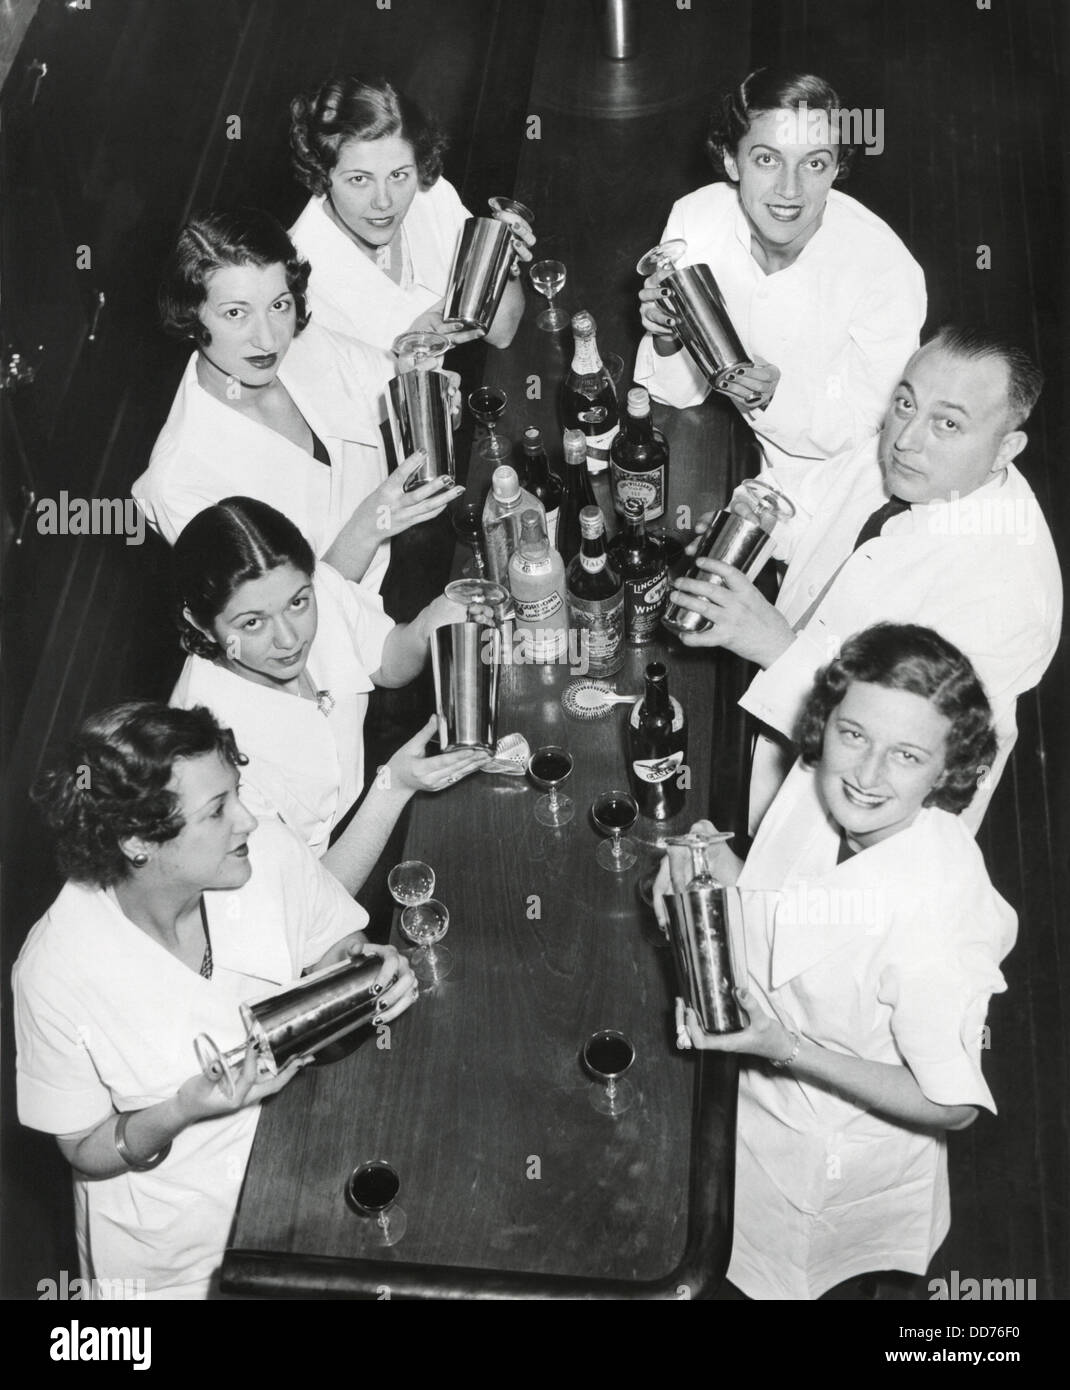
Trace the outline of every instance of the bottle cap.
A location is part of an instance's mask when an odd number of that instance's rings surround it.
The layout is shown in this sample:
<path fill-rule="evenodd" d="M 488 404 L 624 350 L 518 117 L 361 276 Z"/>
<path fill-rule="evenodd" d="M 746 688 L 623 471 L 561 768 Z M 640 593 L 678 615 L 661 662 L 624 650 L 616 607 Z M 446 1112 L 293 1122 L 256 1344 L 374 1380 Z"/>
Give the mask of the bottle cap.
<path fill-rule="evenodd" d="M 595 336 L 596 330 L 595 320 L 589 311 L 581 310 L 572 316 L 571 325 L 574 335 L 583 338 L 591 338 Z"/>
<path fill-rule="evenodd" d="M 650 399 L 648 391 L 641 387 L 633 387 L 628 390 L 627 397 L 627 409 L 630 415 L 637 417 L 643 417 L 650 414 Z"/>
<path fill-rule="evenodd" d="M 502 502 L 509 502 L 514 501 L 520 496 L 520 487 L 517 473 L 511 466 L 502 465 L 495 469 L 492 478 L 492 485 L 493 497 Z"/>
<path fill-rule="evenodd" d="M 566 459 L 570 462 L 582 462 L 586 460 L 586 435 L 579 429 L 570 428 L 565 430 L 563 436 L 563 447 Z"/>
<path fill-rule="evenodd" d="M 624 514 L 627 521 L 632 523 L 645 520 L 645 508 L 643 503 L 636 497 L 626 498 L 624 505 Z"/>
<path fill-rule="evenodd" d="M 544 530 L 542 517 L 535 509 L 527 508 L 521 514 L 521 528 L 520 545 L 526 554 L 537 556 L 548 548 L 548 541 Z"/>
<path fill-rule="evenodd" d="M 596 506 L 584 506 L 580 512 L 580 522 L 582 537 L 593 539 L 601 535 L 604 530 L 604 519 L 600 508 Z"/>
<path fill-rule="evenodd" d="M 537 427 L 529 427 L 524 430 L 523 446 L 526 453 L 531 454 L 537 453 L 542 449 L 541 432 Z"/>

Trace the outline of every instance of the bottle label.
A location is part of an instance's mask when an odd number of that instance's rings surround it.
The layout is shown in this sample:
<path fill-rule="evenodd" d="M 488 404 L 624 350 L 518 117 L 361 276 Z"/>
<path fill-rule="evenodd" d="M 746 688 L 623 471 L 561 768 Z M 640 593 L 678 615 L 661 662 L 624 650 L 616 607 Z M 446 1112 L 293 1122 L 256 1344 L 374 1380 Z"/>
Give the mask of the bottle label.
<path fill-rule="evenodd" d="M 569 598 L 570 619 L 578 630 L 579 649 L 587 667 L 587 673 L 593 676 L 614 674 L 622 665 L 624 652 L 624 608 L 623 595 L 619 594 L 609 599 L 597 600 Z"/>
<path fill-rule="evenodd" d="M 685 721 L 683 709 L 679 701 L 674 697 L 670 695 L 670 704 L 672 712 L 672 733 L 677 734 L 683 729 Z M 630 727 L 638 730 L 645 697 L 640 696 L 633 705 L 629 720 Z"/>
<path fill-rule="evenodd" d="M 663 464 L 651 471 L 632 472 L 623 468 L 614 460 L 611 465 L 614 505 L 617 512 L 624 516 L 626 502 L 634 497 L 644 505 L 645 520 L 652 520 L 663 516 L 665 508 L 665 470 Z"/>
<path fill-rule="evenodd" d="M 630 645 L 639 645 L 654 640 L 669 587 L 668 575 L 664 569 L 655 574 L 634 580 L 624 577 L 626 639 Z"/>
<path fill-rule="evenodd" d="M 549 594 L 535 599 L 525 600 L 514 598 L 514 606 L 515 616 L 518 622 L 533 623 L 544 621 L 563 608 L 564 602 L 561 593 L 555 590 Z"/>
<path fill-rule="evenodd" d="M 681 750 L 662 758 L 633 760 L 632 766 L 638 780 L 651 784 L 665 782 L 676 775 L 683 764 L 684 754 Z"/>
<path fill-rule="evenodd" d="M 587 462 L 589 471 L 597 473 L 609 466 L 611 444 L 619 431 L 619 424 L 614 424 L 608 431 L 596 434 L 587 434 Z M 598 417 L 597 424 L 606 417 L 605 407 L 598 407 L 593 410 L 581 413 L 579 418 L 584 421 L 588 415 Z"/>
<path fill-rule="evenodd" d="M 595 557 L 591 557 L 581 550 L 579 557 L 582 568 L 587 572 L 592 574 L 597 573 L 605 569 L 607 562 L 607 558 L 605 552 Z"/>

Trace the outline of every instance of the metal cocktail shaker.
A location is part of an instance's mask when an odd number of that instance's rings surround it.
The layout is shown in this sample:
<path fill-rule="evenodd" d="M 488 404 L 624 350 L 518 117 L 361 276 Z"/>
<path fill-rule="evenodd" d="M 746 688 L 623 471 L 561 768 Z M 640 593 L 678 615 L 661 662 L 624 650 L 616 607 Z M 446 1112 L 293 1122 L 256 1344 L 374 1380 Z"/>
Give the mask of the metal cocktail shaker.
<path fill-rule="evenodd" d="M 742 1031 L 744 1023 L 735 995 L 736 979 L 730 946 L 728 905 L 736 891 L 714 882 L 704 885 L 692 882 L 682 894 L 666 895 L 664 899 L 669 916 L 670 936 L 681 991 L 685 1000 L 696 1012 L 704 1030 L 709 1033 L 720 1034 Z"/>
<path fill-rule="evenodd" d="M 461 748 L 482 748 L 493 754 L 497 740 L 497 708 L 502 640 L 501 633 L 496 626 L 469 621 L 436 628 L 431 637 L 431 658 L 440 746 L 443 752 Z"/>
<path fill-rule="evenodd" d="M 509 226 L 498 218 L 472 217 L 464 223 L 451 270 L 442 313 L 445 321 L 462 323 L 468 328 L 489 331 L 502 299 L 516 255 Z M 492 209 L 503 212 L 514 212 L 530 223 L 534 220 L 531 210 L 506 198 L 489 199 Z"/>
<path fill-rule="evenodd" d="M 594 0 L 599 26 L 602 51 L 606 57 L 616 60 L 632 58 L 638 50 L 639 0 Z"/>
<path fill-rule="evenodd" d="M 748 578 L 753 578 L 760 570 L 772 551 L 772 532 L 776 523 L 794 515 L 794 507 L 788 498 L 758 479 L 748 479 L 741 486 L 758 515 L 758 521 L 751 521 L 726 509 L 719 510 L 703 536 L 695 559 L 708 558 L 721 561 L 738 569 Z M 697 633 L 711 630 L 713 622 L 671 600 L 662 618 L 663 626 L 676 633 Z M 719 579 L 701 570 L 694 562 L 686 577 L 719 584 Z"/>
<path fill-rule="evenodd" d="M 358 957 L 312 974 L 286 990 L 262 1000 L 238 1006 L 247 1035 L 257 1045 L 259 1075 L 275 1075 L 294 1057 L 315 1053 L 373 1020 L 379 991 L 373 988 L 382 965 L 380 957 Z M 248 1044 L 222 1053 L 208 1034 L 200 1034 L 193 1045 L 204 1076 L 220 1083 L 230 1097 L 235 1093 L 235 1075 L 242 1070 Z"/>
<path fill-rule="evenodd" d="M 657 282 L 669 311 L 675 318 L 679 337 L 715 390 L 719 390 L 741 370 L 753 365 L 732 323 L 720 289 L 708 264 L 700 264 L 673 270 Z M 686 241 L 675 238 L 650 251 L 638 262 L 637 271 L 645 276 L 673 265 L 686 252 Z"/>
<path fill-rule="evenodd" d="M 442 488 L 452 486 L 455 479 L 454 445 L 450 403 L 450 381 L 444 373 L 416 367 L 394 377 L 389 383 L 390 415 L 395 448 L 399 461 L 408 457 L 419 447 L 426 451 L 428 461 L 406 480 L 405 491 L 411 491 L 432 479 L 440 479 Z"/>

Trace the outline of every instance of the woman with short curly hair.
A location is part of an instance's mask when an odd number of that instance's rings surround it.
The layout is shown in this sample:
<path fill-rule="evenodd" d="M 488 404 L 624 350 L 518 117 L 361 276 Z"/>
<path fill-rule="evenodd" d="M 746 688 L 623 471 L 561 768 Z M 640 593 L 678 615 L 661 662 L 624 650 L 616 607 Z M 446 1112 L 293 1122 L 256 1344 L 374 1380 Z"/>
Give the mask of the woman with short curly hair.
<path fill-rule="evenodd" d="M 991 885 L 980 850 L 959 817 L 992 764 L 996 749 L 988 700 L 967 657 L 929 628 L 881 623 L 851 638 L 816 681 L 801 722 L 801 756 L 763 820 L 745 863 L 720 844 L 710 852 L 712 872 L 741 895 L 747 973 L 737 992 L 746 1025 L 737 1034 L 707 1035 L 693 1010 L 677 1000 L 678 1046 L 736 1053 L 741 1059 L 731 1286 L 752 1299 L 809 1299 L 863 1275 L 923 1275 L 950 1225 L 945 1132 L 972 1124 L 979 1107 L 996 1110 L 981 1070 L 988 998 L 1006 987 L 998 966 L 1015 941 L 1016 916 Z M 683 892 L 689 873 L 674 849 L 658 877 L 656 909 L 664 922 L 663 891 Z"/>
<path fill-rule="evenodd" d="M 381 956 L 382 1020 L 399 1014 L 415 998 L 415 982 L 406 962 L 391 948 L 367 946 L 362 933 L 368 916 L 279 820 L 258 823 L 238 797 L 239 769 L 244 762 L 232 735 L 203 708 L 182 710 L 142 701 L 117 706 L 86 719 L 63 762 L 41 779 L 34 795 L 56 835 L 67 884 L 25 941 L 13 971 L 19 1118 L 26 1126 L 52 1134 L 74 1171 L 76 1227 L 83 1278 L 110 1286 L 112 1296 L 193 1299 L 209 1295 L 229 1234 L 262 1100 L 288 1084 L 308 1059 L 295 1057 L 276 1076 L 261 1076 L 251 1044 L 232 1096 L 194 1069 L 194 1038 L 206 1031 L 228 1050 L 244 1041 L 239 1006 L 293 983 L 303 972 L 365 953 Z"/>
<path fill-rule="evenodd" d="M 333 78 L 291 102 L 291 148 L 294 173 L 312 197 L 290 232 L 301 251 L 312 263 L 311 299 L 317 321 L 384 349 L 409 328 L 446 332 L 456 344 L 480 335 L 475 330 L 451 330 L 441 316 L 452 261 L 467 212 L 453 186 L 441 174 L 446 138 L 433 121 L 386 80 L 347 75 Z M 523 311 L 523 294 L 515 279 L 510 282 L 486 341 L 503 348 L 511 342 Z M 507 215 L 521 260 L 530 260 L 534 237 L 528 225 L 513 214 Z"/>
<path fill-rule="evenodd" d="M 714 275 L 743 344 L 754 363 L 722 388 L 752 426 L 770 466 L 799 469 L 854 446 L 876 432 L 900 370 L 917 344 L 926 309 L 924 275 L 893 229 L 858 202 L 833 187 L 844 180 L 862 142 L 875 155 L 884 147 L 883 110 L 843 108 L 834 88 L 819 76 L 760 68 L 724 96 L 711 121 L 707 149 L 719 180 L 682 197 L 673 207 L 661 239 L 687 242 L 679 267 L 707 263 Z M 637 358 L 635 378 L 659 400 L 679 408 L 699 403 L 711 387 L 680 341 L 653 274 L 639 293 L 641 316 L 646 333 Z"/>

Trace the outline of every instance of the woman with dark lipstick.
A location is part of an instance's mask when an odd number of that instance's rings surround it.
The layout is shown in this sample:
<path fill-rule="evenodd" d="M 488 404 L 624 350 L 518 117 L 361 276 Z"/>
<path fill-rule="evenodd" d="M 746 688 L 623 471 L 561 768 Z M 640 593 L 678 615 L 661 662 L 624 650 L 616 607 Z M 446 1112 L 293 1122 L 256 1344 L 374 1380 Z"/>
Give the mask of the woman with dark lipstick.
<path fill-rule="evenodd" d="M 456 344 L 480 335 L 474 331 L 454 331 L 442 319 L 443 300 L 461 229 L 469 215 L 452 184 L 442 174 L 443 134 L 418 106 L 383 79 L 370 80 L 353 75 L 330 79 L 316 90 L 291 101 L 291 144 L 294 172 L 312 196 L 290 232 L 299 250 L 312 263 L 311 304 L 318 322 L 384 349 L 409 328 L 445 331 Z M 517 280 L 512 279 L 486 338 L 491 345 L 504 348 L 511 342 L 523 312 L 525 296 Z M 495 214 L 510 225 L 520 264 L 531 259 L 534 236 L 529 225 L 513 213 Z"/>
<path fill-rule="evenodd" d="M 289 1083 L 307 1059 L 295 1057 L 276 1077 L 258 1077 L 256 1052 L 250 1044 L 233 1098 L 196 1071 L 193 1041 L 203 1031 L 228 1050 L 244 1040 L 238 1005 L 274 993 L 310 971 L 366 953 L 381 957 L 379 1020 L 396 1017 L 416 998 L 416 980 L 396 950 L 364 943 L 365 913 L 279 820 L 258 822 L 239 799 L 240 751 L 205 709 L 181 710 L 144 702 L 117 706 L 87 719 L 73 741 L 68 759 L 39 783 L 37 799 L 58 836 L 60 864 L 68 880 L 51 908 L 30 932 L 13 970 L 19 1117 L 28 1126 L 54 1135 L 75 1176 L 76 1225 L 83 1277 L 130 1291 L 142 1280 L 147 1298 L 197 1299 L 207 1297 L 228 1239 L 262 1101 Z"/>
<path fill-rule="evenodd" d="M 856 131 L 832 87 L 819 77 L 757 70 L 724 97 L 713 118 L 706 148 L 723 180 L 698 189 L 675 203 L 661 240 L 684 239 L 688 248 L 678 265 L 708 263 L 723 294 L 734 325 L 755 364 L 723 389 L 754 429 L 769 465 L 800 468 L 858 444 L 877 430 L 902 364 L 916 347 L 927 307 L 923 273 L 897 236 L 882 220 L 832 186 L 846 177 L 856 151 L 845 138 Z M 700 403 L 711 386 L 681 344 L 657 286 L 657 276 L 649 277 L 639 295 L 645 336 L 637 359 L 635 377 L 658 400 L 680 408 Z"/>
<path fill-rule="evenodd" d="M 388 477 L 380 425 L 384 415 L 383 390 L 395 367 L 390 355 L 310 322 L 306 296 L 309 268 L 274 217 L 254 209 L 197 216 L 182 230 L 165 273 L 159 297 L 164 328 L 176 336 L 192 339 L 196 346 L 145 473 L 134 483 L 133 492 L 153 526 L 172 544 L 188 521 L 205 507 L 235 493 L 256 497 L 284 512 L 343 576 L 377 591 L 389 561 L 389 537 L 439 514 L 463 489 L 438 490 L 433 481 L 406 493 L 403 485 L 424 460 L 417 452 Z"/>
<path fill-rule="evenodd" d="M 705 1033 L 694 1012 L 677 1001 L 678 1045 L 737 1053 L 741 1056 L 731 1286 L 756 1299 L 814 1299 L 845 1280 L 890 1271 L 923 1274 L 950 1227 L 945 1133 L 971 1125 L 979 1108 L 996 1109 L 980 1068 L 988 999 L 1006 987 L 998 966 L 1016 939 L 1016 915 L 991 885 L 980 850 L 960 817 L 996 754 L 990 707 L 969 660 L 929 628 L 880 624 L 853 637 L 817 679 L 800 724 L 801 757 L 763 820 L 745 864 L 721 844 L 711 851 L 711 872 L 741 891 L 747 962 L 738 996 L 747 1021 L 743 1032 L 716 1036 Z M 660 921 L 670 877 L 678 893 L 690 875 L 675 849 L 660 871 L 654 895 Z"/>

